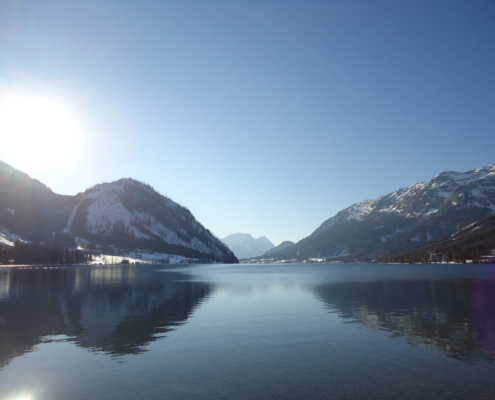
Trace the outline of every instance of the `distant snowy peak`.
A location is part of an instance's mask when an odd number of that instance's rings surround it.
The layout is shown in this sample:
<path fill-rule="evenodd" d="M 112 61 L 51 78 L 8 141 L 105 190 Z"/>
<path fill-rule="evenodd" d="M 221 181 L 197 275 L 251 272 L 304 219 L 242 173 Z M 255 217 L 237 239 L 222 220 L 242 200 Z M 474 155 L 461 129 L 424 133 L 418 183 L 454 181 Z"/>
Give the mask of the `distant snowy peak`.
<path fill-rule="evenodd" d="M 230 247 L 236 245 L 244 240 L 255 240 L 252 235 L 243 233 L 236 233 L 228 236 L 220 240 Z"/>
<path fill-rule="evenodd" d="M 235 233 L 228 236 L 222 240 L 234 253 L 238 259 L 245 258 L 250 258 L 259 256 L 263 254 L 267 251 L 275 247 L 267 238 L 263 236 L 257 239 L 253 238 L 250 234 L 239 233 Z"/>

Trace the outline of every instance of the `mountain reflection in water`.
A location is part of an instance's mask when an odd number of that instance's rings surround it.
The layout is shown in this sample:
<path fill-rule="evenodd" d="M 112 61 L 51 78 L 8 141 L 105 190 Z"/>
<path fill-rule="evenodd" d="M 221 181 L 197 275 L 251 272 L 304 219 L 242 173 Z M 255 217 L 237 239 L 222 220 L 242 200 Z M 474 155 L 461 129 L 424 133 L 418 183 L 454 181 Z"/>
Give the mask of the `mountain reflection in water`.
<path fill-rule="evenodd" d="M 163 336 L 167 332 L 186 322 L 194 310 L 211 292 L 212 286 L 206 283 L 186 281 L 187 275 L 175 272 L 157 273 L 148 267 L 107 266 L 103 267 L 88 267 L 45 269 L 0 269 L 0 369 L 13 358 L 31 350 L 36 344 L 49 341 L 53 335 L 66 335 L 69 340 L 84 348 L 113 355 L 137 354 L 144 351 L 147 344 Z"/>
<path fill-rule="evenodd" d="M 389 337 L 405 337 L 411 345 L 430 345 L 438 347 L 451 357 L 467 361 L 483 360 L 495 367 L 495 279 L 461 279 L 459 280 L 391 280 L 364 282 L 343 282 L 316 286 L 314 290 L 317 296 L 332 313 L 337 313 L 341 318 L 363 325 L 368 328 L 391 332 Z"/>

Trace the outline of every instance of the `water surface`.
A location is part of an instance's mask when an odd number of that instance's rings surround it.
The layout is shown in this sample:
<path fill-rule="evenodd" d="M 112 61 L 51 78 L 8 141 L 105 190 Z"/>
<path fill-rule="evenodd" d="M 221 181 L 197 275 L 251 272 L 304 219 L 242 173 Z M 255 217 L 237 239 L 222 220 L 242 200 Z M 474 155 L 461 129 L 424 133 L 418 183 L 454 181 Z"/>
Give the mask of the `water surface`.
<path fill-rule="evenodd" d="M 203 265 L 175 268 L 164 266 L 90 266 L 47 269 L 0 268 L 0 399 L 210 399 L 399 398 L 495 398 L 495 270 L 494 266 L 456 265 L 331 265 L 327 264 L 243 265 Z"/>

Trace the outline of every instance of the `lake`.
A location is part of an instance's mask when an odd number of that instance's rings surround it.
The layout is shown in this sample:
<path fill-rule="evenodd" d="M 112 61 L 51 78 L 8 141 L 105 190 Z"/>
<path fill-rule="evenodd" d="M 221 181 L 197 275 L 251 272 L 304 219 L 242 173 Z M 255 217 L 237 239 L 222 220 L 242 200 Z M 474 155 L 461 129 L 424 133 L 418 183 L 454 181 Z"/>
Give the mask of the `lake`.
<path fill-rule="evenodd" d="M 425 265 L 239 264 L 235 265 L 147 266 L 90 266 L 47 268 L 0 268 L 0 398 L 9 400 L 70 399 L 363 399 L 384 398 L 419 399 L 430 398 L 495 399 L 495 265 Z"/>

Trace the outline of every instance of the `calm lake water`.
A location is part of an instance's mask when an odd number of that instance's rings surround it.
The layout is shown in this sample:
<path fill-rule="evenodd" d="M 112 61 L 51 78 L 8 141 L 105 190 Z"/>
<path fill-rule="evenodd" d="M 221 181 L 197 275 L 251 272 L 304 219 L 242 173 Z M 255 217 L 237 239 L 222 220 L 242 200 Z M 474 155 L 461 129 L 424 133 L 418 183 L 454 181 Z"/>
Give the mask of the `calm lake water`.
<path fill-rule="evenodd" d="M 495 399 L 495 266 L 455 265 L 330 265 L 326 264 L 258 265 L 239 265 L 159 266 L 93 266 L 41 269 L 0 268 L 0 399 L 274 399 L 471 398 Z"/>

